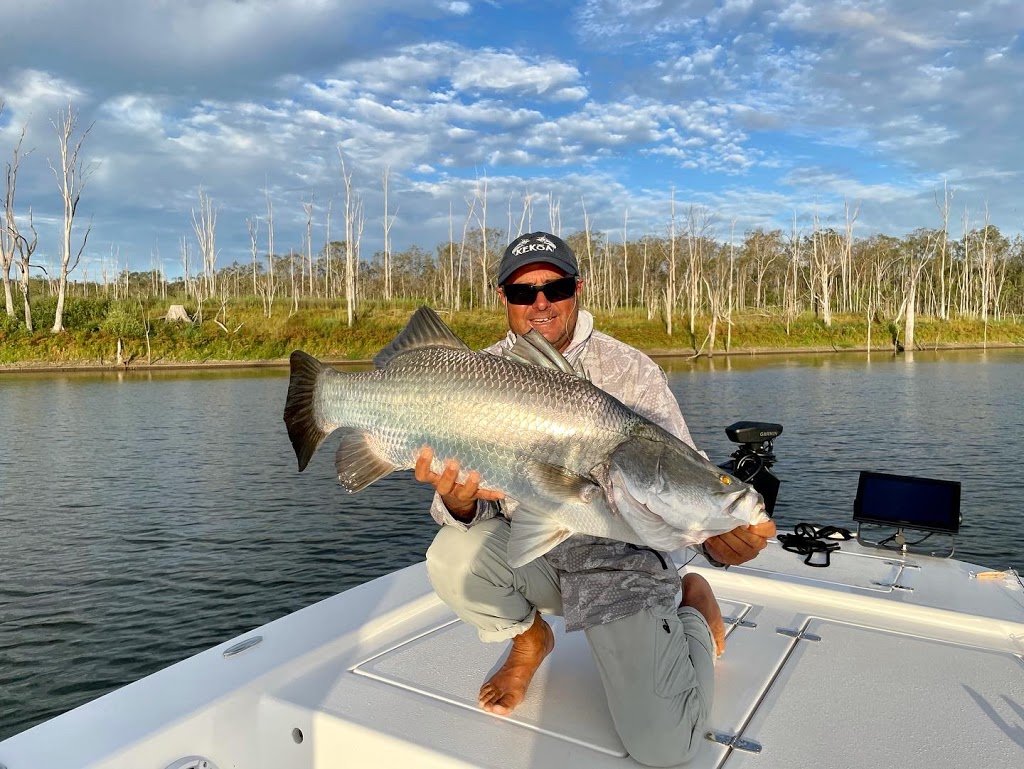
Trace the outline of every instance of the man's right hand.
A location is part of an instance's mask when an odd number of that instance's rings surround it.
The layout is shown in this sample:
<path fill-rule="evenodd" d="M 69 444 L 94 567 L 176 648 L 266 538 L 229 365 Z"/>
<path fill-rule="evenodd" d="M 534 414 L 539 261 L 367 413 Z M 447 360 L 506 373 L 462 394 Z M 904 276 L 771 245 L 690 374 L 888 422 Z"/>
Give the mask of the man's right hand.
<path fill-rule="evenodd" d="M 477 500 L 498 501 L 506 496 L 500 491 L 479 488 L 480 475 L 476 470 L 469 472 L 464 483 L 457 483 L 460 467 L 458 462 L 452 459 L 447 460 L 441 473 L 436 473 L 431 470 L 431 464 L 434 456 L 431 448 L 425 446 L 418 455 L 414 470 L 414 476 L 419 481 L 431 484 L 440 496 L 442 501 L 454 517 L 462 519 L 471 518 L 475 512 Z"/>

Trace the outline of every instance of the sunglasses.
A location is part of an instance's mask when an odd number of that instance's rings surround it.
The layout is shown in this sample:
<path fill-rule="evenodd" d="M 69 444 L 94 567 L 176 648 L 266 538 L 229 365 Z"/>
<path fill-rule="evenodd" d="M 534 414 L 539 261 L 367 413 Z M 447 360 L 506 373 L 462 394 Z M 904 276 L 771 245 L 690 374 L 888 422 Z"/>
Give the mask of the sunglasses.
<path fill-rule="evenodd" d="M 565 300 L 576 294 L 577 280 L 576 276 L 568 276 L 537 285 L 522 283 L 507 283 L 501 286 L 504 295 L 509 303 L 516 305 L 532 305 L 536 300 L 542 291 L 548 302 L 557 302 Z"/>

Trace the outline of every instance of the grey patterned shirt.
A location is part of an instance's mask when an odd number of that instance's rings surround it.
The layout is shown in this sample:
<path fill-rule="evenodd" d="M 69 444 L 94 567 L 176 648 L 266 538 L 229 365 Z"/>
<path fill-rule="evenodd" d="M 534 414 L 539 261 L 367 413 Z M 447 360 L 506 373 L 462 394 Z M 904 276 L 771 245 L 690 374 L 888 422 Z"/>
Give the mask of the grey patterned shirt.
<path fill-rule="evenodd" d="M 544 556 L 559 573 L 566 629 L 571 631 L 611 622 L 650 607 L 674 608 L 680 587 L 679 577 L 669 554 L 613 540 L 578 533 L 559 545 Z M 644 353 L 594 329 L 592 314 L 581 309 L 573 338 L 564 355 L 577 371 L 586 375 L 593 384 L 611 394 L 633 410 L 664 428 L 693 447 L 693 442 L 677 402 L 669 389 L 664 371 Z M 453 517 L 441 501 L 436 494 L 430 512 L 439 524 L 453 525 L 463 529 L 500 514 L 513 520 L 516 505 L 513 499 L 495 503 L 480 501 L 473 519 L 465 523 Z M 516 336 L 510 331 L 505 339 L 486 350 L 501 355 L 515 343 Z"/>

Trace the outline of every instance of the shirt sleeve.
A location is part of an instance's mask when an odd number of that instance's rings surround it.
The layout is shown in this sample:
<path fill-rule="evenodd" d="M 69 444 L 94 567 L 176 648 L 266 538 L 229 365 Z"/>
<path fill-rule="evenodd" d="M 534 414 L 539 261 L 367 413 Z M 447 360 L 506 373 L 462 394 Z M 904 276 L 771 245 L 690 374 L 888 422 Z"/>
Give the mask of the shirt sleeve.
<path fill-rule="evenodd" d="M 498 504 L 487 500 L 477 500 L 475 512 L 473 518 L 467 521 L 461 520 L 453 516 L 442 501 L 440 495 L 435 492 L 430 509 L 431 517 L 440 525 L 451 525 L 464 531 L 478 523 L 498 516 L 501 512 Z"/>
<path fill-rule="evenodd" d="M 669 387 L 666 374 L 660 367 L 655 365 L 640 391 L 634 410 L 657 424 L 689 445 L 707 459 L 707 455 L 696 447 L 680 408 L 678 402 Z"/>

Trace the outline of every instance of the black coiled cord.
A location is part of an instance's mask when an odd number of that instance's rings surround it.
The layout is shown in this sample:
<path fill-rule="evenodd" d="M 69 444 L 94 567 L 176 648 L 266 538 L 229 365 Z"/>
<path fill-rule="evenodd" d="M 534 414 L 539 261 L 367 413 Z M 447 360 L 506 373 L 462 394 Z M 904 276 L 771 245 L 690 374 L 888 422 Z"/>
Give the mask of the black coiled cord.
<path fill-rule="evenodd" d="M 784 550 L 806 556 L 803 562 L 809 566 L 819 568 L 830 566 L 832 552 L 840 549 L 840 543 L 835 538 L 846 540 L 852 539 L 852 535 L 849 530 L 833 526 L 827 526 L 819 528 L 807 523 L 799 523 L 794 528 L 793 534 L 779 534 L 777 537 Z M 824 553 L 824 562 L 811 562 L 815 553 Z"/>

